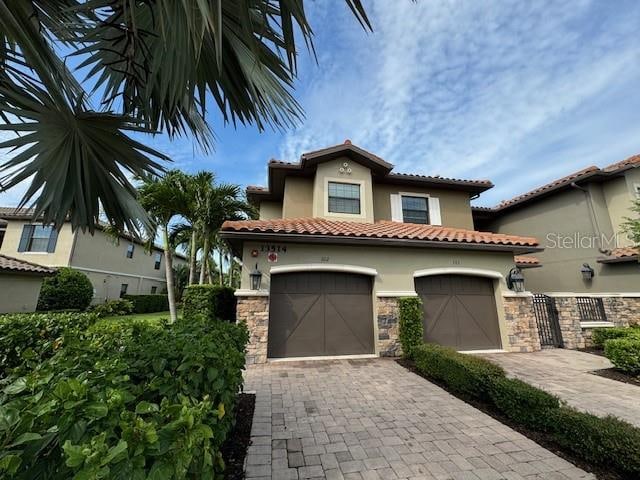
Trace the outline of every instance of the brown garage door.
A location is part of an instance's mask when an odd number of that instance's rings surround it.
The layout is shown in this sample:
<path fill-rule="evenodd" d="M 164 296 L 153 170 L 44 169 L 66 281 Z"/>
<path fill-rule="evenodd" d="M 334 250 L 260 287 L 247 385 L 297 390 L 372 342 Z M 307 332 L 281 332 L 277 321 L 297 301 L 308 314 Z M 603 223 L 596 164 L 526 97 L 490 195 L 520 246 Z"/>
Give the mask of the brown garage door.
<path fill-rule="evenodd" d="M 334 355 L 369 354 L 374 352 L 373 335 L 372 287 L 371 277 L 357 274 L 326 272 L 302 272 L 273 275 L 271 279 L 269 327 L 268 334 L 268 354 L 269 358 Z"/>
<path fill-rule="evenodd" d="M 425 341 L 453 347 L 460 350 L 489 349 L 501 348 L 500 334 L 493 287 L 493 280 L 489 278 L 459 275 L 439 275 L 416 278 L 415 283 L 417 292 L 423 302 L 424 315 L 423 320 Z"/>

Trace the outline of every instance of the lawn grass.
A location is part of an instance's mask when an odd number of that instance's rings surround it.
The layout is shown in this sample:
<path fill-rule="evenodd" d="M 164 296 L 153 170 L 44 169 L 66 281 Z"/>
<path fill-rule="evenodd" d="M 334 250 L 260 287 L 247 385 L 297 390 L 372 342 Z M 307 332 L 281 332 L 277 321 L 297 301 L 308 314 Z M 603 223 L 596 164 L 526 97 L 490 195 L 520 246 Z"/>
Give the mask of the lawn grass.
<path fill-rule="evenodd" d="M 98 320 L 97 324 L 115 322 L 125 322 L 135 320 L 143 321 L 151 323 L 157 322 L 163 319 L 169 319 L 170 315 L 171 314 L 167 311 L 163 312 L 158 312 L 137 314 L 133 314 L 121 316 L 113 316 L 105 317 L 99 320 Z"/>

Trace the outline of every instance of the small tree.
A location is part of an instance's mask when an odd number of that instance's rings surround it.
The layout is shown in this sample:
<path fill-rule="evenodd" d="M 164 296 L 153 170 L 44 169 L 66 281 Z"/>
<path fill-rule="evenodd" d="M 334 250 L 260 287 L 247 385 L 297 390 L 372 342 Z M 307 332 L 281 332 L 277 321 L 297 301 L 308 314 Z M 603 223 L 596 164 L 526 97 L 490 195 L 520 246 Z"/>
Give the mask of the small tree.
<path fill-rule="evenodd" d="M 416 297 L 404 297 L 399 299 L 399 338 L 402 348 L 404 357 L 413 358 L 414 350 L 423 343 L 423 325 L 422 320 L 423 314 L 421 298 Z"/>
<path fill-rule="evenodd" d="M 70 309 L 85 310 L 90 304 L 93 297 L 93 287 L 87 276 L 84 273 L 65 267 L 59 269 L 54 276 L 45 278 L 42 285 L 38 302 L 37 309 L 42 311 L 55 310 L 65 310 Z"/>
<path fill-rule="evenodd" d="M 631 209 L 635 214 L 635 218 L 625 217 L 625 221 L 622 225 L 622 230 L 627 233 L 635 245 L 640 245 L 640 199 L 636 199 L 631 208 Z"/>

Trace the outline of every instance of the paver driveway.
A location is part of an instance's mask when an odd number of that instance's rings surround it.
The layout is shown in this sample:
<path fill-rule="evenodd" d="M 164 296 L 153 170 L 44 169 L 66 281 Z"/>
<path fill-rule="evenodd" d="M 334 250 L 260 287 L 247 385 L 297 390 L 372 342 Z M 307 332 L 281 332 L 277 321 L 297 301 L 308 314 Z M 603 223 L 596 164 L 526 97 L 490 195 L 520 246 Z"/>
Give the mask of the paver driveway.
<path fill-rule="evenodd" d="M 542 479 L 595 478 L 514 431 L 388 359 L 267 363 L 250 366 L 246 373 L 245 390 L 256 392 L 256 407 L 252 431 L 252 442 L 246 460 L 246 477 L 252 479 L 304 479 L 317 478 L 340 479 Z"/>
<path fill-rule="evenodd" d="M 600 369 L 611 368 L 612 364 L 604 357 L 579 351 L 562 349 L 550 349 L 532 353 L 513 353 L 483 354 L 482 356 L 500 364 L 509 374 L 558 396 L 574 407 L 600 416 L 609 414 L 617 416 L 633 424 L 640 426 L 640 387 L 594 375 L 588 372 Z"/>

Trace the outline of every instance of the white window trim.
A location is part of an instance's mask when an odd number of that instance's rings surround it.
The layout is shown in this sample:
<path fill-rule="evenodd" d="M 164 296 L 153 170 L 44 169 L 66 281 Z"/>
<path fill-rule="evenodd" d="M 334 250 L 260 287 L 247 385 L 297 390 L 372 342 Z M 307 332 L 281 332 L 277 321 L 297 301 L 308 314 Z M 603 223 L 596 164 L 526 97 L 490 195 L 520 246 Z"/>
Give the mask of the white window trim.
<path fill-rule="evenodd" d="M 634 183 L 633 186 L 634 190 L 634 194 L 636 198 L 636 199 L 640 199 L 640 183 Z"/>
<path fill-rule="evenodd" d="M 358 180 L 347 178 L 325 177 L 324 182 L 324 188 L 323 192 L 324 196 L 324 215 L 328 217 L 337 217 L 362 218 L 366 218 L 366 212 L 364 198 L 366 194 L 365 189 L 365 180 Z M 357 185 L 360 185 L 360 213 L 358 214 L 331 212 L 329 210 L 329 193 L 328 186 L 329 182 Z"/>
<path fill-rule="evenodd" d="M 413 197 L 427 198 L 428 215 L 429 223 L 426 225 L 438 226 L 442 226 L 441 214 L 439 202 L 439 198 L 429 194 L 412 192 L 399 192 L 395 194 L 391 194 L 390 199 L 391 204 L 392 220 L 404 223 L 404 218 L 402 206 L 402 196 Z M 394 195 L 399 196 L 399 205 L 395 208 L 399 208 L 399 212 L 396 213 L 400 216 L 400 219 L 394 218 L 394 205 L 393 207 Z"/>
<path fill-rule="evenodd" d="M 503 275 L 499 272 L 491 270 L 473 268 L 459 267 L 443 267 L 441 268 L 434 268 L 419 270 L 415 271 L 413 275 L 414 278 L 429 276 L 452 274 L 456 274 L 485 277 L 497 279 L 502 279 Z"/>
<path fill-rule="evenodd" d="M 372 268 L 351 265 L 333 264 L 321 264 L 313 263 L 311 264 L 300 264 L 281 266 L 275 266 L 271 267 L 270 272 L 271 275 L 285 273 L 299 272 L 316 271 L 325 271 L 340 272 L 362 274 L 372 276 L 378 276 L 378 271 Z"/>

